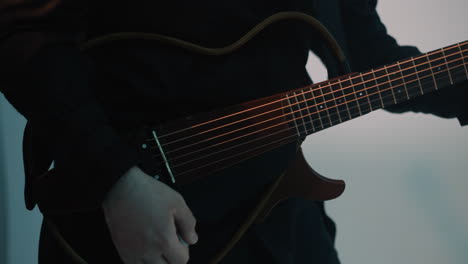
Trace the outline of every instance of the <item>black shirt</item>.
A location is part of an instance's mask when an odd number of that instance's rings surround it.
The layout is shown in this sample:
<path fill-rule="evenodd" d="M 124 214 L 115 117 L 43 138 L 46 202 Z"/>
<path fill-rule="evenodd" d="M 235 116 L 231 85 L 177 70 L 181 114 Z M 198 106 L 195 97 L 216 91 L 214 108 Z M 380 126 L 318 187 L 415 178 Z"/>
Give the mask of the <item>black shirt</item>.
<path fill-rule="evenodd" d="M 137 151 L 120 136 L 121 132 L 149 122 L 168 119 L 196 111 L 207 111 L 222 106 L 259 98 L 282 91 L 298 88 L 311 82 L 305 70 L 308 51 L 313 50 L 322 58 L 332 74 L 336 72 L 334 61 L 321 40 L 303 23 L 295 21 L 282 22 L 269 28 L 250 42 L 240 52 L 220 57 L 206 57 L 165 45 L 144 41 L 120 41 L 86 52 L 79 49 L 80 43 L 105 34 L 124 31 L 151 32 L 167 35 L 211 47 L 222 47 L 235 41 L 252 27 L 270 15 L 280 11 L 299 11 L 315 16 L 328 28 L 344 49 L 353 71 L 362 71 L 369 68 L 419 54 L 415 47 L 401 47 L 386 31 L 375 10 L 376 0 L 295 1 L 236 1 L 228 4 L 217 1 L 108 1 L 35 0 L 22 3 L 0 5 L 0 63 L 2 72 L 0 89 L 20 113 L 26 117 L 35 139 L 42 142 L 37 152 L 48 153 L 56 162 L 56 167 L 65 171 L 60 181 L 47 184 L 37 193 L 31 179 L 27 181 L 26 195 L 29 209 L 38 203 L 43 211 L 51 212 L 80 210 L 99 207 L 101 200 L 112 185 L 127 169 L 136 164 Z M 412 110 L 432 113 L 445 117 L 458 117 L 463 124 L 467 124 L 466 93 L 434 93 L 414 101 L 390 109 L 396 112 Z M 277 155 L 289 157 L 292 150 Z M 267 176 L 259 185 L 272 179 Z"/>

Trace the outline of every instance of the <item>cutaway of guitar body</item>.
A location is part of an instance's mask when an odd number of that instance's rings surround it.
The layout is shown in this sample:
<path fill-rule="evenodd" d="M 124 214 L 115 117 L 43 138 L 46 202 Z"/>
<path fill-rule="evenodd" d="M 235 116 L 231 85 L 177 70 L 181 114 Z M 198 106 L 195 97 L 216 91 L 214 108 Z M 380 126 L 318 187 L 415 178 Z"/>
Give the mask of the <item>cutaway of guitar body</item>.
<path fill-rule="evenodd" d="M 335 180 L 324 177 L 312 169 L 306 161 L 301 148 L 299 148 L 296 156 L 290 163 L 287 170 L 268 188 L 259 202 L 223 249 L 217 253 L 209 263 L 216 264 L 233 248 L 252 224 L 264 221 L 274 207 L 282 201 L 294 197 L 299 197 L 316 201 L 330 200 L 338 197 L 344 192 L 345 184 L 343 180 Z"/>
<path fill-rule="evenodd" d="M 276 183 L 276 187 L 273 192 L 269 197 L 258 216 L 256 221 L 259 222 L 263 221 L 277 204 L 289 198 L 298 197 L 316 201 L 322 201 L 334 199 L 340 196 L 344 192 L 345 186 L 345 182 L 341 180 L 328 179 L 312 169 L 307 162 L 301 149 L 299 149 L 296 158 L 292 160 L 287 170 Z"/>

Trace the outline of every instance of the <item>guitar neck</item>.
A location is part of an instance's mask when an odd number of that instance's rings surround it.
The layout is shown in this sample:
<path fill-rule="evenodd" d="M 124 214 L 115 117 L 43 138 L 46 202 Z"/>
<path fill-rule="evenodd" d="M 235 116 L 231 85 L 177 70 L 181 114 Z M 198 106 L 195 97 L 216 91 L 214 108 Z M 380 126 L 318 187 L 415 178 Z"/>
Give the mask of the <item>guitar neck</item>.
<path fill-rule="evenodd" d="M 289 106 L 287 110 L 290 123 L 295 129 L 298 137 L 303 137 L 382 108 L 394 105 L 433 91 L 445 88 L 468 79 L 468 42 L 463 42 L 415 57 L 361 73 L 356 73 L 313 85 L 313 86 L 285 93 L 283 95 Z"/>
<path fill-rule="evenodd" d="M 317 132 L 379 109 L 400 103 L 430 92 L 445 88 L 468 79 L 468 41 L 451 46 L 368 71 L 344 76 L 309 86 L 238 105 L 211 113 L 193 116 L 164 125 L 157 128 L 158 134 L 153 133 L 153 137 L 146 142 L 156 151 L 156 155 L 180 182 L 188 182 L 197 177 L 228 167 L 257 155 Z"/>

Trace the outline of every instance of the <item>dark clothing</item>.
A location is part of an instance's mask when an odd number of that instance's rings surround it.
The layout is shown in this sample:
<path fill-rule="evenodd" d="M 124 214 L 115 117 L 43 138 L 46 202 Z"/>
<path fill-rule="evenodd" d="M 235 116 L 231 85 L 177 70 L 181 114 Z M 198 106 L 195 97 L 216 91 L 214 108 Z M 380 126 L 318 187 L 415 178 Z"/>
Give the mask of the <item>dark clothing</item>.
<path fill-rule="evenodd" d="M 37 202 L 44 213 L 77 211 L 92 208 L 98 208 L 103 197 L 112 185 L 127 169 L 136 164 L 137 152 L 120 135 L 141 125 L 182 116 L 195 111 L 205 111 L 226 105 L 234 104 L 301 87 L 311 82 L 304 68 L 310 49 L 320 56 L 333 76 L 337 73 L 334 60 L 322 41 L 305 24 L 295 21 L 281 22 L 267 29 L 237 53 L 220 57 L 207 57 L 157 43 L 142 41 L 124 41 L 112 44 L 84 53 L 76 47 L 84 41 L 107 33 L 126 31 L 152 32 L 168 35 L 211 47 L 225 46 L 235 41 L 256 24 L 272 14 L 282 11 L 300 11 L 315 16 L 330 30 L 344 50 L 354 71 L 361 71 L 420 53 L 415 47 L 400 47 L 393 38 L 388 35 L 375 10 L 376 2 L 371 0 L 291 1 L 235 1 L 228 4 L 217 1 L 146 1 L 118 2 L 112 1 L 32 0 L 18 5 L 0 4 L 0 65 L 3 72 L 0 89 L 21 114 L 27 118 L 36 142 L 50 142 L 48 147 L 39 147 L 39 152 L 48 152 L 55 161 L 56 168 L 65 170 L 63 181 L 47 186 L 47 190 L 38 192 L 31 183 L 31 179 L 27 180 L 26 191 L 27 207 L 32 208 Z M 261 190 L 286 168 L 287 162 L 295 151 L 294 146 L 285 146 L 263 156 L 202 180 L 181 190 L 200 223 L 216 224 L 238 209 L 244 215 Z M 304 263 L 318 257 L 317 263 L 337 263 L 333 247 L 333 227 L 325 231 L 324 225 L 332 226 L 317 204 L 295 199 L 281 205 L 266 223 L 251 230 L 279 263 Z M 458 117 L 462 124 L 468 124 L 467 89 L 447 89 L 392 108 L 394 112 L 411 111 L 431 113 L 447 118 Z M 278 226 L 285 228 L 274 237 L 269 237 Z M 326 232 L 317 237 L 318 241 L 311 241 L 319 232 Z M 221 208 L 213 213 L 208 213 L 210 208 Z M 21 13 L 29 9 L 36 12 Z M 160 113 L 171 113 L 168 117 Z"/>
<path fill-rule="evenodd" d="M 278 205 L 264 223 L 252 226 L 228 255 L 222 260 L 220 264 L 235 264 L 240 263 L 257 264 L 262 263 L 295 264 L 316 263 L 339 264 L 338 256 L 333 244 L 333 240 L 329 224 L 323 217 L 322 209 L 313 202 L 300 199 L 292 199 Z M 89 263 L 120 263 L 117 253 L 109 237 L 105 222 L 98 212 L 91 212 L 78 215 L 66 215 L 60 217 L 60 221 L 63 225 L 72 224 L 75 228 L 62 228 L 62 233 L 67 239 L 75 250 Z M 201 222 L 197 224 L 197 231 L 200 235 L 200 243 L 190 247 L 190 263 L 201 264 L 206 264 L 220 248 L 219 241 L 225 241 L 236 226 L 232 225 L 240 218 L 232 214 L 222 221 L 210 222 Z M 39 253 L 39 264 L 62 263 L 72 263 L 69 255 L 64 252 L 50 232 L 43 224 L 41 231 L 41 237 Z M 284 217 L 293 215 L 297 217 Z"/>
<path fill-rule="evenodd" d="M 123 31 L 144 31 L 161 33 L 213 47 L 224 46 L 236 40 L 254 25 L 275 12 L 290 10 L 306 12 L 318 18 L 331 31 L 348 55 L 353 71 L 360 71 L 419 53 L 415 48 L 398 46 L 394 39 L 388 36 L 375 11 L 376 1 L 292 1 L 288 2 L 238 1 L 232 7 L 213 1 L 176 3 L 147 1 L 132 2 L 131 6 L 114 2 L 65 0 L 59 1 L 33 0 L 21 5 L 3 7 L 1 21 L 2 91 L 10 102 L 26 117 L 38 134 L 48 141 L 57 166 L 77 167 L 76 162 L 87 164 L 79 177 L 67 177 L 71 182 L 59 202 L 42 203 L 42 210 L 68 210 L 97 207 L 102 196 L 126 169 L 135 164 L 135 151 L 119 138 L 115 128 L 132 127 L 141 123 L 161 119 L 161 109 L 167 110 L 174 102 L 183 109 L 172 107 L 175 116 L 183 114 L 195 104 L 204 106 L 202 110 L 219 106 L 220 102 L 226 105 L 253 99 L 301 86 L 309 82 L 304 66 L 306 62 L 308 50 L 312 49 L 323 58 L 326 65 L 334 72 L 333 62 L 322 41 L 318 41 L 307 26 L 299 22 L 286 22 L 273 26 L 238 53 L 219 58 L 196 55 L 158 44 L 138 41 L 123 42 L 97 50 L 94 61 L 78 49 L 77 45 L 87 39 L 107 33 Z M 444 116 L 465 118 L 457 103 L 441 101 L 438 105 L 413 104 L 410 109 L 438 114 Z M 99 177 L 85 172 L 92 168 L 104 172 Z M 38 9 L 36 16 L 21 13 L 34 8 Z M 83 188 L 90 191 L 85 195 L 76 191 Z M 97 87 L 104 78 L 109 84 Z M 37 201 L 29 201 L 30 208 Z M 54 186 L 51 190 L 65 188 Z"/>

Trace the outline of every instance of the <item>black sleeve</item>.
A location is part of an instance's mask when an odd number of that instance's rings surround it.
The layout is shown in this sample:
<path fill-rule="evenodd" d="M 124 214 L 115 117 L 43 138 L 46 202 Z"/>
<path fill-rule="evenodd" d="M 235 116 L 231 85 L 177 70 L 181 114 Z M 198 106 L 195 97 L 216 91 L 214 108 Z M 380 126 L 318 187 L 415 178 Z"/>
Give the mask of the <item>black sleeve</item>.
<path fill-rule="evenodd" d="M 351 67 L 353 71 L 361 72 L 371 68 L 391 63 L 402 59 L 421 54 L 417 48 L 409 46 L 401 46 L 396 42 L 394 38 L 387 34 L 387 30 L 381 21 L 376 10 L 377 0 L 341 0 L 343 24 L 345 28 L 347 41 L 349 49 L 349 58 Z M 447 89 L 439 90 L 397 105 L 386 108 L 387 111 L 398 113 L 409 111 L 428 113 L 447 118 L 453 118 L 457 117 L 462 125 L 468 124 L 468 83 L 465 82 L 460 85 L 456 85 Z"/>
<path fill-rule="evenodd" d="M 86 23 L 87 0 L 25 0 L 12 2 L 16 4 L 0 4 L 0 90 L 11 104 L 26 118 L 36 131 L 41 131 L 56 161 L 57 171 L 65 172 L 57 180 L 49 182 L 40 189 L 35 187 L 35 200 L 44 213 L 76 211 L 100 207 L 101 202 L 107 192 L 120 176 L 136 163 L 136 154 L 112 127 L 109 120 L 94 95 L 90 87 L 92 72 L 92 62 L 79 48 L 79 44 L 83 41 L 86 30 Z"/>

